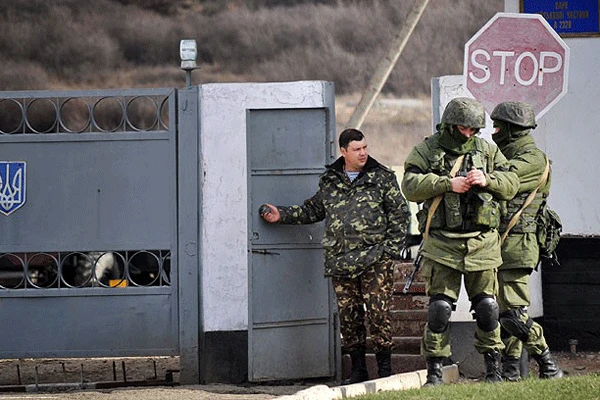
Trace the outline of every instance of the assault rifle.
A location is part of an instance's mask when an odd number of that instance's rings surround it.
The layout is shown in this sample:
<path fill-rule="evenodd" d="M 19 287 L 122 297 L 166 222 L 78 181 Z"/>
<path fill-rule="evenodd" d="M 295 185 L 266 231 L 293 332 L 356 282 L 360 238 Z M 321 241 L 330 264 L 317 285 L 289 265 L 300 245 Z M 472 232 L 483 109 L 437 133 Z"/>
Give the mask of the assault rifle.
<path fill-rule="evenodd" d="M 407 279 L 403 288 L 402 293 L 404 294 L 408 293 L 409 290 L 420 268 L 420 266 L 422 259 L 422 252 L 423 242 L 421 242 L 421 243 L 418 250 L 416 255 L 413 261 L 413 270 L 411 274 Z"/>
<path fill-rule="evenodd" d="M 462 167 L 456 175 L 457 176 L 459 176 L 466 177 L 471 169 L 473 165 L 473 162 L 471 153 L 466 153 L 465 156 L 464 160 L 462 164 Z"/>

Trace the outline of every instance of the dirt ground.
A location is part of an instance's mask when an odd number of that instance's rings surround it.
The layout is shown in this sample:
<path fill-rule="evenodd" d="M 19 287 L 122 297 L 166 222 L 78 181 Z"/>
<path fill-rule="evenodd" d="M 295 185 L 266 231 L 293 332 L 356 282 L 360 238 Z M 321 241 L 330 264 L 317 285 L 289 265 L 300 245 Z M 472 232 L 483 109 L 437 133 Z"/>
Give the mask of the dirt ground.
<path fill-rule="evenodd" d="M 100 399 L 171 400 L 178 399 L 201 400 L 209 399 L 222 400 L 265 400 L 297 392 L 308 387 L 300 383 L 285 385 L 232 385 L 220 384 L 179 386 L 179 357 L 132 357 L 126 358 L 55 359 L 26 359 L 0 360 L 0 399 L 18 398 L 23 399 Z"/>
<path fill-rule="evenodd" d="M 553 354 L 558 364 L 567 376 L 574 376 L 590 374 L 600 374 L 600 352 L 580 352 L 573 354 L 567 352 L 565 353 L 555 353 Z M 530 373 L 535 373 L 537 376 L 537 364 L 532 359 L 529 365 Z"/>
<path fill-rule="evenodd" d="M 196 400 L 243 400 L 265 400 L 288 394 L 293 394 L 308 387 L 303 383 L 284 385 L 227 385 L 223 384 L 178 386 L 178 374 L 179 362 L 178 357 L 155 357 L 157 358 L 89 359 L 0 360 L 0 399 L 63 399 L 78 400 L 87 399 L 126 400 L 130 399 L 167 400 L 183 399 Z M 588 374 L 600 374 L 600 352 L 580 352 L 573 354 L 566 352 L 556 352 L 554 357 L 567 376 L 576 376 Z M 109 387 L 101 389 L 81 389 L 81 385 L 85 385 L 94 382 L 107 382 Z M 537 364 L 532 360 L 529 365 L 530 373 L 537 376 Z M 171 375 L 173 384 L 169 386 L 168 381 Z M 142 382 L 152 387 L 141 387 Z M 28 392 L 17 392 L 26 388 Z M 36 391 L 36 378 L 38 386 Z"/>

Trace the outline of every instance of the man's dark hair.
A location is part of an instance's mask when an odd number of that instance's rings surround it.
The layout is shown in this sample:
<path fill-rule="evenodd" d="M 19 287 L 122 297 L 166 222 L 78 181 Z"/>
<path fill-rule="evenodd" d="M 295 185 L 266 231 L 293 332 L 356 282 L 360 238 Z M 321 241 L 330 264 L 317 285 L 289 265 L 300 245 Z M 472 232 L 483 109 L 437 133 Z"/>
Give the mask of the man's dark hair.
<path fill-rule="evenodd" d="M 348 146 L 351 141 L 360 141 L 364 139 L 364 134 L 359 130 L 353 128 L 349 128 L 344 130 L 339 137 L 339 147 L 347 149 Z"/>

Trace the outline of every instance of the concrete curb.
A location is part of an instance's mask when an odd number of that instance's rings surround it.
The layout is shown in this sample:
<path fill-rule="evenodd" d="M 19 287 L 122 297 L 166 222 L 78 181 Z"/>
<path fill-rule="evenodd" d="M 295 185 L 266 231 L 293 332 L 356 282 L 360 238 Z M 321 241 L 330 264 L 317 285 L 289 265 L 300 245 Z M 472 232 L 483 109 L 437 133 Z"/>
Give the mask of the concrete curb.
<path fill-rule="evenodd" d="M 389 377 L 376 379 L 351 385 L 335 387 L 329 387 L 325 385 L 317 385 L 300 391 L 292 395 L 280 396 L 275 399 L 290 400 L 333 400 L 350 398 L 366 394 L 370 394 L 384 391 L 401 390 L 415 388 L 419 388 L 425 383 L 427 372 L 425 369 L 416 371 L 393 375 Z M 445 383 L 456 383 L 459 378 L 459 373 L 458 366 L 456 364 L 443 367 L 443 379 Z"/>

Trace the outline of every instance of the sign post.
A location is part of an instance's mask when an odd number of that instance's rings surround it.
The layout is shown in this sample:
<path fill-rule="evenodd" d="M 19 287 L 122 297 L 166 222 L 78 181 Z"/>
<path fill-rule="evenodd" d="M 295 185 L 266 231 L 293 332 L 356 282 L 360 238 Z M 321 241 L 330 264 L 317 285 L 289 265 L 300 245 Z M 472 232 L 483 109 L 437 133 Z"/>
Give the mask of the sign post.
<path fill-rule="evenodd" d="M 464 73 L 465 87 L 470 94 L 482 103 L 489 114 L 499 102 L 510 101 L 523 101 L 531 104 L 538 119 L 547 112 L 567 91 L 569 56 L 569 47 L 540 14 L 529 14 L 497 13 L 465 44 Z"/>

